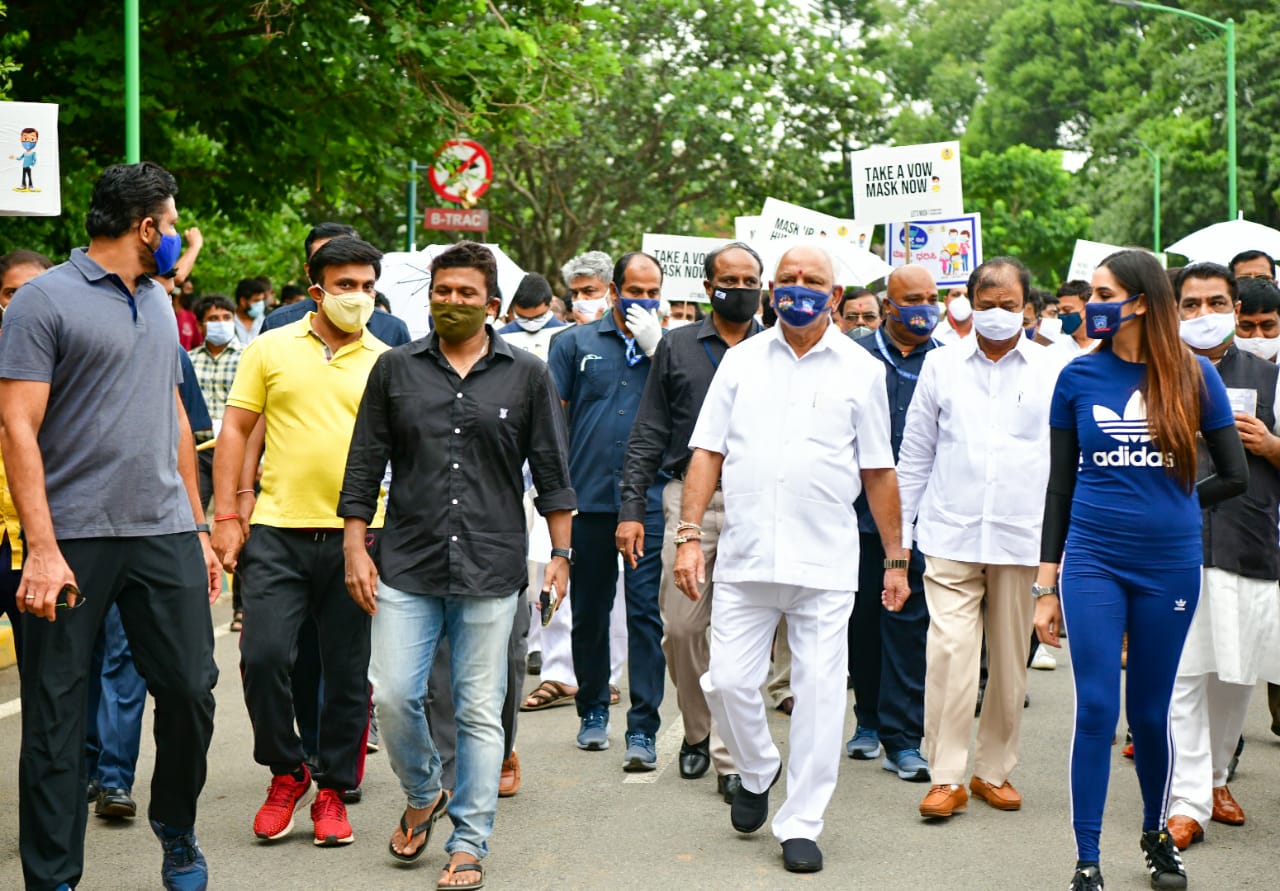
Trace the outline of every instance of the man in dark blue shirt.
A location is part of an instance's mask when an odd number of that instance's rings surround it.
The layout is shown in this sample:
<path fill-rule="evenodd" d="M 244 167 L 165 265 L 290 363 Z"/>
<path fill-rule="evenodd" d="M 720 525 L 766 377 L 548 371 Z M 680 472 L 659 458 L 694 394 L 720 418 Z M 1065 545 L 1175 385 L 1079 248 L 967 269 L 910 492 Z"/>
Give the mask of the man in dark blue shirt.
<path fill-rule="evenodd" d="M 598 320 L 562 332 L 552 341 L 548 364 L 570 415 L 570 477 L 577 493 L 579 514 L 573 520 L 573 539 L 578 557 L 572 572 L 573 623 L 572 636 L 573 662 L 579 685 L 576 701 L 581 723 L 577 746 L 589 751 L 608 748 L 609 617 L 615 593 L 619 557 L 614 538 L 620 507 L 620 484 L 626 449 L 657 344 L 656 310 L 661 291 L 662 269 L 654 257 L 632 252 L 616 262 L 610 293 L 613 308 Z M 664 686 L 665 661 L 661 647 L 662 625 L 658 601 L 663 530 L 661 492 L 665 477 L 650 487 L 645 527 L 645 555 L 634 568 L 624 568 L 631 708 L 628 713 L 624 770 L 652 770 L 656 765 L 655 741 Z"/>
<path fill-rule="evenodd" d="M 855 691 L 857 727 L 845 750 L 852 759 L 871 760 L 884 753 L 883 767 L 907 781 L 929 782 L 929 768 L 919 750 L 923 733 L 926 645 L 930 617 L 923 591 L 924 558 L 917 549 L 910 556 L 907 580 L 913 594 L 899 612 L 887 612 L 875 597 L 858 597 L 849 626 L 850 676 Z M 939 317 L 937 287 L 927 268 L 912 264 L 894 270 L 887 282 L 884 323 L 877 330 L 855 341 L 886 365 L 886 384 L 891 420 L 891 444 L 896 461 L 900 449 L 908 410 L 926 354 L 939 345 L 931 335 Z M 856 501 L 860 542 L 859 591 L 878 590 L 885 554 L 864 494 Z"/>

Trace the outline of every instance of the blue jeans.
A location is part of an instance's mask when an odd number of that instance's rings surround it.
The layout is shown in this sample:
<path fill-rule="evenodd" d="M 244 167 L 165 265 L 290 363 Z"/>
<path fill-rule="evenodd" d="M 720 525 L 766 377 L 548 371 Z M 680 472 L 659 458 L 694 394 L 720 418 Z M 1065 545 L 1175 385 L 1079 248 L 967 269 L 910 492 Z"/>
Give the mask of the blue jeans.
<path fill-rule="evenodd" d="M 616 592 L 618 557 L 614 535 L 619 521 L 615 514 L 580 513 L 572 520 L 572 536 L 578 558 L 572 569 L 571 593 L 573 609 L 572 648 L 574 667 L 579 687 L 575 700 L 580 717 L 594 710 L 607 711 L 610 702 L 609 679 L 611 662 L 609 642 L 609 622 Z M 662 649 L 663 626 L 658 597 L 662 570 L 663 514 L 651 511 L 646 514 L 644 552 L 635 569 L 623 564 L 628 636 L 628 681 L 631 703 L 627 716 L 627 730 L 656 736 L 660 725 L 659 710 L 665 690 L 666 659 Z"/>
<path fill-rule="evenodd" d="M 97 778 L 103 788 L 133 790 L 147 691 L 146 684 L 136 669 L 118 607 L 113 604 L 106 614 L 94 651 L 92 673 L 90 677 L 86 735 L 86 761 L 89 779 Z"/>
<path fill-rule="evenodd" d="M 519 592 L 500 597 L 445 597 L 407 593 L 378 582 L 378 610 L 372 620 L 370 675 L 382 740 L 410 807 L 431 808 L 441 790 L 441 760 L 429 733 L 424 704 L 430 671 L 442 636 L 450 641 L 451 688 L 457 724 L 456 786 L 448 811 L 455 828 L 445 847 L 449 853 L 464 852 L 483 859 L 494 824 L 502 762 L 505 754 L 501 713 L 507 685 L 507 651 Z"/>

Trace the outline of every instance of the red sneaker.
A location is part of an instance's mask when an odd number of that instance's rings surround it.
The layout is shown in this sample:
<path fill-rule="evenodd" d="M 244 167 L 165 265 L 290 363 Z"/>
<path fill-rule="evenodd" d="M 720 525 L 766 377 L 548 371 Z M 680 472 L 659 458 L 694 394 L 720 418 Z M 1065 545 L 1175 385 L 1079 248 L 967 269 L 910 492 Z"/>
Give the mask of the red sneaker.
<path fill-rule="evenodd" d="M 346 808 L 336 790 L 321 788 L 311 806 L 311 816 L 314 823 L 314 845 L 319 846 L 336 846 L 351 843 L 354 839 L 353 831 L 348 820 Z"/>
<path fill-rule="evenodd" d="M 293 816 L 295 809 L 311 787 L 311 774 L 304 764 L 304 778 L 300 781 L 288 774 L 273 777 L 266 801 L 257 813 L 254 822 L 253 831 L 258 838 L 265 840 L 276 840 L 288 834 L 293 827 Z"/>

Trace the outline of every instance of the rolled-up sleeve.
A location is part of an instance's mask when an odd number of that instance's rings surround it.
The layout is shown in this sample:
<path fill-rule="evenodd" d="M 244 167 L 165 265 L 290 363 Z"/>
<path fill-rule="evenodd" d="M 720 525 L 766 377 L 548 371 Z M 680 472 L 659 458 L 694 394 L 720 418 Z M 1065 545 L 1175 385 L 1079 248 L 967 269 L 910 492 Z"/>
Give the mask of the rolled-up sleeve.
<path fill-rule="evenodd" d="M 530 427 L 526 458 L 538 493 L 534 501 L 535 509 L 544 516 L 553 512 L 567 510 L 571 511 L 577 508 L 576 494 L 571 485 L 568 463 L 568 432 L 559 392 L 548 370 L 543 368 L 530 377 L 528 391 Z"/>
<path fill-rule="evenodd" d="M 385 473 L 392 446 L 387 382 L 389 361 L 392 354 L 388 352 L 379 357 L 370 374 L 357 412 L 338 504 L 337 516 L 363 519 L 370 523 L 376 514 L 381 483 Z"/>

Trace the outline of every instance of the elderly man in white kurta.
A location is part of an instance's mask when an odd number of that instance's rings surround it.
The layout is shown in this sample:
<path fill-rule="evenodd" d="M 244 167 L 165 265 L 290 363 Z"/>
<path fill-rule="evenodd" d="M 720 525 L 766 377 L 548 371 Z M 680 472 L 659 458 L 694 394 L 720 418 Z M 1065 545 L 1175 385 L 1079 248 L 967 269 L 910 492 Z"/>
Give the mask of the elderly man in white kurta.
<path fill-rule="evenodd" d="M 732 804 L 731 823 L 738 832 L 753 833 L 768 820 L 768 790 L 782 776 L 782 758 L 770 735 L 760 687 L 766 678 L 771 640 L 781 617 L 786 616 L 796 700 L 791 720 L 787 797 L 772 823 L 788 871 L 813 872 L 823 868 L 817 843 L 841 759 L 847 671 L 847 627 L 855 597 L 859 543 L 853 503 L 864 486 L 887 554 L 884 591 L 861 592 L 861 596 L 882 597 L 888 609 L 900 609 L 908 594 L 905 553 L 899 540 L 899 504 L 882 364 L 841 334 L 829 318 L 841 295 L 828 255 L 819 247 L 798 247 L 783 255 L 771 286 L 779 325 L 729 351 L 715 375 L 690 442 L 694 452 L 685 482 L 674 575 L 681 590 L 695 600 L 704 575 L 699 524 L 716 486 L 722 483 L 725 509 L 714 576 L 717 597 L 712 611 L 710 669 L 701 680 L 715 724 L 740 771 L 742 785 Z"/>

